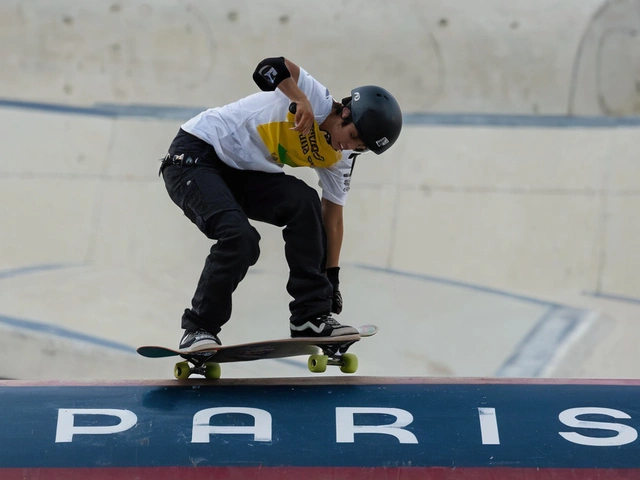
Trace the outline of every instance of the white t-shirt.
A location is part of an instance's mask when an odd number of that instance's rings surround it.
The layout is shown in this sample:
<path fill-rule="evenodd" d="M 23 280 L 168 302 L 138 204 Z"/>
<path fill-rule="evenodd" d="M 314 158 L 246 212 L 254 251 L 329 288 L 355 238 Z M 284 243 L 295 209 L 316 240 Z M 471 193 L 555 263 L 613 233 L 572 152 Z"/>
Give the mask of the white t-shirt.
<path fill-rule="evenodd" d="M 348 194 L 353 160 L 349 158 L 352 151 L 335 151 L 327 141 L 319 126 L 331 112 L 334 99 L 326 88 L 301 68 L 298 85 L 308 98 L 313 108 L 315 120 L 312 130 L 307 136 L 291 129 L 294 125 L 294 115 L 288 111 L 290 100 L 279 90 L 256 93 L 225 106 L 209 109 L 197 115 L 182 125 L 182 129 L 212 145 L 223 162 L 236 169 L 281 173 L 284 165 L 295 167 L 304 166 L 314 168 L 319 177 L 323 197 L 339 205 L 344 205 Z"/>

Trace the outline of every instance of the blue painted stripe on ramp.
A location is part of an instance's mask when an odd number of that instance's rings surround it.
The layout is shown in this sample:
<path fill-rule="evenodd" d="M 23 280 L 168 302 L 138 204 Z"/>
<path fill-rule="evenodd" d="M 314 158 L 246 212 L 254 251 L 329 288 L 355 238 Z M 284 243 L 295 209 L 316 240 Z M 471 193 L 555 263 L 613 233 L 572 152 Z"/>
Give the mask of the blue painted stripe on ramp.
<path fill-rule="evenodd" d="M 73 330 L 55 326 L 47 323 L 7 316 L 5 315 L 0 315 L 0 324 L 4 324 L 17 328 L 32 331 L 37 333 L 56 336 L 64 339 L 85 342 L 99 347 L 112 349 L 133 354 L 137 354 L 135 349 L 128 345 L 98 337 L 89 335 Z M 279 363 L 287 364 L 305 371 L 307 370 L 307 365 L 293 359 L 285 358 L 272 360 Z"/>
<path fill-rule="evenodd" d="M 30 266 L 22 267 L 0 271 L 0 280 L 25 275 L 47 271 L 56 270 L 75 267 L 82 266 L 79 264 L 71 264 L 62 263 L 58 264 L 50 264 L 34 265 Z"/>
<path fill-rule="evenodd" d="M 445 278 L 423 274 L 408 272 L 385 267 L 380 267 L 357 263 L 345 263 L 345 264 L 356 268 L 394 275 L 430 282 L 458 287 L 489 294 L 497 295 L 538 305 L 552 307 L 564 307 L 564 305 L 558 303 L 546 301 L 538 298 L 512 293 L 507 291 Z"/>
<path fill-rule="evenodd" d="M 640 117 L 620 117 L 586 116 L 548 115 L 487 114 L 479 113 L 408 113 L 403 116 L 404 124 L 410 125 L 457 126 L 499 127 L 522 128 L 602 128 L 635 127 L 640 126 Z"/>
<path fill-rule="evenodd" d="M 583 311 L 572 308 L 565 308 L 551 307 L 536 323 L 529 332 L 514 349 L 513 353 L 496 372 L 496 377 L 538 377 L 542 376 L 546 367 L 553 359 L 559 349 L 571 336 L 583 320 Z"/>
<path fill-rule="evenodd" d="M 127 345 L 97 337 L 85 334 L 72 330 L 45 323 L 24 319 L 2 315 L 0 315 L 0 323 L 21 329 L 33 331 L 42 334 L 53 335 L 67 339 L 80 341 L 92 344 L 97 346 L 109 348 L 129 353 L 136 353 L 134 349 Z"/>
<path fill-rule="evenodd" d="M 640 127 L 640 116 L 624 117 L 548 115 L 502 114 L 488 113 L 440 113 L 408 112 L 403 115 L 404 125 L 415 125 L 483 127 L 530 128 L 605 128 Z M 210 107 L 188 107 L 153 105 L 99 103 L 88 106 L 41 102 L 12 99 L 0 99 L 0 108 L 9 108 L 65 114 L 118 118 L 127 117 L 150 118 L 185 121 Z"/>
<path fill-rule="evenodd" d="M 135 353 L 135 349 L 127 345 L 97 337 L 85 334 L 72 330 L 52 325 L 47 323 L 13 317 L 0 314 L 0 323 L 16 328 L 27 330 L 43 334 L 57 336 L 66 339 L 80 341 L 99 346 L 113 349 L 130 353 Z M 81 266 L 81 264 L 66 263 L 53 263 L 51 264 L 33 265 L 29 266 L 0 271 L 0 280 L 26 275 L 48 271 L 77 267 Z"/>
<path fill-rule="evenodd" d="M 81 341 L 102 347 L 109 348 L 130 353 L 135 353 L 135 349 L 127 345 L 115 342 L 98 337 L 84 334 L 73 330 L 57 327 L 47 323 L 0 315 L 0 322 L 13 327 L 32 331 L 43 334 L 54 335 L 65 339 Z M 47 271 L 81 266 L 81 264 L 71 264 L 61 263 L 59 264 L 51 264 L 35 265 L 0 271 L 0 280 Z M 306 366 L 292 359 L 274 359 L 275 361 L 297 367 L 306 370 Z"/>
<path fill-rule="evenodd" d="M 538 377 L 542 375 L 545 369 L 553 360 L 556 354 L 565 343 L 569 341 L 572 335 L 585 319 L 586 310 L 546 301 L 537 298 L 515 294 L 506 291 L 439 277 L 396 270 L 388 268 L 354 263 L 349 265 L 357 268 L 424 281 L 461 288 L 483 293 L 501 296 L 510 299 L 547 307 L 546 311 L 536 322 L 528 333 L 521 339 L 505 362 L 499 367 L 495 375 L 499 377 Z"/>
<path fill-rule="evenodd" d="M 636 304 L 640 305 L 640 298 L 637 298 L 628 296 L 613 294 L 609 294 L 602 292 L 583 292 L 584 295 L 602 299 L 622 302 Z"/>

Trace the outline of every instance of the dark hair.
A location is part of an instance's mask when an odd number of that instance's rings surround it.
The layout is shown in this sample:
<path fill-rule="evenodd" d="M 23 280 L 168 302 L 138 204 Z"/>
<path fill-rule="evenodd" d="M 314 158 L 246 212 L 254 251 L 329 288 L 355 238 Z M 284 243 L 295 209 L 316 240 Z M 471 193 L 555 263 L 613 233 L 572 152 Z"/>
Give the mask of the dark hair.
<path fill-rule="evenodd" d="M 333 101 L 332 113 L 336 114 L 341 117 L 342 123 L 342 127 L 344 127 L 352 123 L 353 123 L 353 115 L 350 109 L 351 97 L 346 97 L 340 102 Z M 342 113 L 345 108 L 349 108 L 349 114 L 346 118 L 342 118 Z M 368 148 L 365 148 L 353 150 L 362 153 L 368 151 Z"/>
<path fill-rule="evenodd" d="M 348 98 L 343 99 L 343 103 L 339 102 L 333 101 L 333 107 L 332 109 L 334 113 L 342 117 L 342 113 L 345 107 L 349 108 L 351 97 L 346 97 Z M 345 126 L 353 122 L 351 111 L 348 116 L 342 120 L 342 126 Z M 345 102 L 346 99 L 346 104 Z"/>

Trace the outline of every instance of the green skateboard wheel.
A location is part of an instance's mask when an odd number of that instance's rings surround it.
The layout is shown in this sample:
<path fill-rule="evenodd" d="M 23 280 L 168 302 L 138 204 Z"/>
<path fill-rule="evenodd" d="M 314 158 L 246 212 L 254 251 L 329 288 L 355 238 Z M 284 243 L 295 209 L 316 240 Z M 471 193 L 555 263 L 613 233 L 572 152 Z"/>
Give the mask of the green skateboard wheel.
<path fill-rule="evenodd" d="M 188 379 L 191 373 L 191 370 L 189 366 L 188 362 L 184 361 L 176 364 L 174 368 L 174 374 L 175 378 L 181 380 Z"/>
<path fill-rule="evenodd" d="M 215 362 L 208 362 L 204 364 L 204 377 L 208 379 L 219 379 L 221 376 L 221 368 L 219 364 Z"/>
<path fill-rule="evenodd" d="M 342 355 L 342 364 L 340 370 L 344 373 L 352 374 L 356 372 L 358 367 L 358 360 L 356 355 L 351 353 L 346 353 Z"/>
<path fill-rule="evenodd" d="M 310 372 L 317 373 L 321 373 L 325 372 L 328 362 L 328 355 L 314 354 L 309 357 L 308 362 L 308 367 Z"/>

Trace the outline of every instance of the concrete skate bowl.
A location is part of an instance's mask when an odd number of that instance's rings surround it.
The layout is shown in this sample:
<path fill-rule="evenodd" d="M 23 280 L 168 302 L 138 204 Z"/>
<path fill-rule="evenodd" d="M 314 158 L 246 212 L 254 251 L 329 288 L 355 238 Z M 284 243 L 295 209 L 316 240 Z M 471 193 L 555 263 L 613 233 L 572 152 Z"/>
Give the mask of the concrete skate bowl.
<path fill-rule="evenodd" d="M 416 345 L 407 351 L 399 348 L 381 363 L 362 362 L 393 375 L 516 375 L 509 362 L 524 366 L 522 354 L 538 332 L 554 332 L 546 344 L 555 346 L 526 375 L 635 376 L 632 352 L 639 293 L 634 273 L 640 266 L 636 247 L 640 235 L 635 217 L 640 189 L 634 152 L 638 130 L 633 83 L 637 1 L 510 2 L 508 12 L 494 0 L 454 9 L 449 2 L 347 2 L 338 9 L 273 2 L 267 8 L 235 2 L 117 2 L 101 5 L 72 2 L 4 2 L 0 46 L 4 60 L 0 120 L 5 136 L 0 174 L 0 283 L 0 309 L 7 347 L 35 341 L 41 354 L 34 367 L 2 373 L 13 378 L 154 377 L 167 375 L 167 365 L 141 366 L 131 350 L 142 343 L 174 344 L 180 334 L 178 317 L 188 303 L 209 245 L 170 202 L 157 175 L 158 162 L 182 121 L 201 110 L 256 91 L 250 77 L 257 60 L 280 53 L 303 65 L 340 97 L 359 84 L 378 83 L 396 92 L 406 114 L 403 134 L 392 152 L 359 160 L 347 209 L 347 233 L 343 253 L 344 321 L 367 323 L 374 317 L 386 333 L 360 345 L 375 360 L 383 338 L 395 340 L 408 328 Z M 263 257 L 238 290 L 233 320 L 225 330 L 225 343 L 286 335 L 288 301 L 280 231 L 261 226 Z M 56 359 L 76 349 L 80 371 Z M 291 171 L 314 185 L 314 172 Z M 287 373 L 297 375 L 299 365 L 287 365 Z"/>

